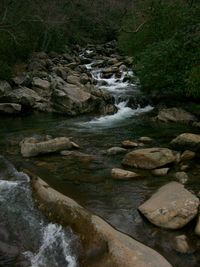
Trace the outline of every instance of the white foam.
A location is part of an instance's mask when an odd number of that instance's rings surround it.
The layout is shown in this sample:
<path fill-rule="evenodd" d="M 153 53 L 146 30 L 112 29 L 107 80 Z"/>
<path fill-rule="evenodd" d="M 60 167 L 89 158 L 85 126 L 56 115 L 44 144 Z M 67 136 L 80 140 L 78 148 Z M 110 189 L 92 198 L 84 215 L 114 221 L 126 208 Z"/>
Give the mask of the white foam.
<path fill-rule="evenodd" d="M 0 180 L 0 191 L 4 190 L 8 190 L 12 188 L 17 186 L 18 184 L 18 182 L 4 180 Z"/>
<path fill-rule="evenodd" d="M 81 125 L 85 127 L 90 126 L 110 127 L 112 127 L 116 124 L 117 124 L 121 121 L 123 121 L 128 118 L 135 116 L 137 116 L 143 113 L 149 112 L 149 111 L 153 110 L 153 107 L 149 105 L 143 108 L 138 107 L 137 109 L 132 109 L 128 107 L 126 107 L 126 102 L 121 102 L 117 105 L 118 109 L 118 112 L 112 115 L 103 116 L 92 120 L 91 121 L 82 123 Z"/>
<path fill-rule="evenodd" d="M 56 257 L 53 256 L 55 248 L 56 248 L 60 247 L 61 251 L 59 257 L 64 257 L 65 261 L 65 265 L 62 266 L 71 267 L 76 267 L 77 263 L 75 257 L 71 256 L 70 254 L 69 241 L 62 227 L 55 224 L 49 223 L 44 229 L 43 235 L 43 239 L 40 247 L 38 253 L 34 254 L 30 252 L 25 252 L 24 254 L 30 259 L 31 263 L 31 267 L 40 267 L 49 266 L 48 262 L 51 262 L 51 266 L 55 266 L 56 267 L 61 265 L 56 261 Z"/>

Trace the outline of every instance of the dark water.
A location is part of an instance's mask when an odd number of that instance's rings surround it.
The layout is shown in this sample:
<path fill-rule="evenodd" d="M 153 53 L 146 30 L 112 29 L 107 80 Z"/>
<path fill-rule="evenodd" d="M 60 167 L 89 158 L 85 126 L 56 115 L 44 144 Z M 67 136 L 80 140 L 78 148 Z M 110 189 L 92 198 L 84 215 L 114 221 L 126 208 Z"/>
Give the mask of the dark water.
<path fill-rule="evenodd" d="M 126 139 L 136 140 L 141 136 L 148 136 L 154 139 L 153 146 L 168 146 L 171 139 L 183 132 L 197 132 L 197 130 L 185 125 L 155 123 L 150 120 L 149 116 L 145 115 L 133 116 L 126 119 L 117 121 L 115 119 L 106 124 L 96 125 L 85 123 L 89 121 L 90 117 L 83 117 L 74 119 L 70 119 L 53 115 L 40 115 L 42 114 L 18 118 L 2 117 L 0 121 L 0 153 L 6 156 L 19 170 L 25 168 L 29 169 L 38 175 L 56 189 L 65 194 L 73 198 L 85 207 L 105 219 L 118 229 L 130 235 L 138 240 L 155 249 L 163 255 L 176 267 L 195 267 L 200 266 L 200 243 L 197 237 L 193 236 L 194 221 L 184 229 L 177 231 L 173 231 L 163 230 L 152 225 L 139 214 L 137 210 L 138 206 L 144 202 L 155 190 L 169 181 L 174 180 L 172 171 L 165 177 L 153 177 L 148 171 L 142 172 L 144 177 L 133 181 L 114 181 L 111 177 L 110 172 L 113 167 L 121 167 L 121 161 L 124 155 L 116 156 L 108 156 L 103 152 L 112 146 L 120 146 L 121 142 Z M 81 147 L 80 151 L 86 153 L 94 155 L 95 159 L 91 161 L 83 159 L 65 157 L 58 155 L 44 156 L 28 159 L 23 159 L 20 154 L 18 145 L 19 141 L 25 137 L 34 136 L 42 136 L 47 134 L 55 137 L 58 136 L 71 136 Z M 173 244 L 174 237 L 181 234 L 186 234 L 189 238 L 195 250 L 194 253 L 184 255 L 175 251 Z M 197 159 L 188 172 L 190 178 L 185 186 L 197 194 L 200 190 L 200 185 L 199 181 L 200 177 L 200 161 Z M 30 239 L 28 245 L 32 246 Z"/>

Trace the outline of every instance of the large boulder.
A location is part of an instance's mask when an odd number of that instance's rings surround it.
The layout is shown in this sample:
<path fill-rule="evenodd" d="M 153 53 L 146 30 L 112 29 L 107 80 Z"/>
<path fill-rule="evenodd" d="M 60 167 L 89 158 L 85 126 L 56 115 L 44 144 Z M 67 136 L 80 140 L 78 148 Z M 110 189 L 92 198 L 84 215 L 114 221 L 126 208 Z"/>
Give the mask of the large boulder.
<path fill-rule="evenodd" d="M 40 154 L 44 154 L 62 151 L 63 150 L 74 148 L 78 148 L 79 146 L 73 142 L 71 142 L 69 138 L 65 137 L 59 137 L 57 138 L 52 139 L 45 141 L 39 142 L 34 138 L 26 138 L 20 142 L 21 149 L 21 153 L 23 157 L 32 157 L 36 156 Z"/>
<path fill-rule="evenodd" d="M 49 81 L 36 77 L 34 77 L 32 83 L 33 87 L 37 87 L 43 89 L 43 90 L 47 90 L 50 89 L 50 85 Z"/>
<path fill-rule="evenodd" d="M 24 106 L 28 106 L 32 107 L 38 102 L 42 101 L 42 99 L 36 92 L 31 89 L 25 87 L 21 87 L 21 88 L 16 89 L 12 91 L 12 92 L 7 95 L 8 102 L 12 102 L 20 104 Z"/>
<path fill-rule="evenodd" d="M 170 144 L 175 148 L 177 148 L 183 150 L 188 149 L 192 151 L 196 151 L 200 150 L 200 134 L 184 133 L 182 134 L 181 134 L 174 139 L 172 140 Z"/>
<path fill-rule="evenodd" d="M 21 112 L 21 105 L 14 103 L 0 103 L 0 113 L 9 114 L 17 114 Z"/>
<path fill-rule="evenodd" d="M 160 110 L 158 114 L 155 119 L 164 122 L 189 122 L 196 121 L 196 117 L 188 112 L 180 108 L 168 108 Z"/>
<path fill-rule="evenodd" d="M 83 247 L 82 256 L 80 260 L 80 266 L 86 266 L 101 267 L 99 266 L 109 267 L 113 266 L 118 267 L 148 267 L 171 267 L 171 264 L 164 259 L 161 255 L 152 249 L 135 240 L 129 236 L 122 233 L 113 228 L 110 224 L 106 223 L 102 218 L 92 214 L 73 200 L 61 194 L 53 189 L 46 183 L 39 178 L 33 175 L 31 175 L 34 194 L 39 204 L 40 209 L 51 219 L 65 226 L 71 226 L 74 231 L 80 236 L 80 241 Z"/>
<path fill-rule="evenodd" d="M 127 153 L 124 158 L 122 162 L 122 164 L 137 168 L 146 169 L 154 169 L 165 165 L 176 161 L 177 157 L 175 152 L 167 148 L 147 148 L 145 149 L 138 149 L 134 151 Z"/>
<path fill-rule="evenodd" d="M 101 92 L 98 96 L 93 94 L 99 91 L 95 89 L 91 90 L 81 85 L 75 85 L 66 83 L 62 88 L 54 90 L 52 97 L 52 100 L 53 106 L 56 112 L 61 113 L 62 113 L 73 116 L 86 113 L 109 113 L 112 106 L 112 113 L 115 109 L 113 103 L 109 103 L 111 102 L 111 98 L 105 99 L 105 95 Z"/>
<path fill-rule="evenodd" d="M 183 185 L 177 182 L 170 182 L 170 183 L 161 187 L 157 192 L 152 195 L 153 196 L 138 208 L 143 215 L 152 223 L 160 227 L 170 229 L 178 229 L 183 227 L 189 222 L 197 215 L 199 203 L 199 199 L 194 195 L 185 189 Z"/>

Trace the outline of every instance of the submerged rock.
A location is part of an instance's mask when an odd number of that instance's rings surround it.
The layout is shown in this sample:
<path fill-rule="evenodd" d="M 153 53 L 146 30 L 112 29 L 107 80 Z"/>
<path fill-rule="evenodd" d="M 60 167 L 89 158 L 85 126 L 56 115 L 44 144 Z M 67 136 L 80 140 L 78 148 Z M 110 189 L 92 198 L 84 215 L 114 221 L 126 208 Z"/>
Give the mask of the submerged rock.
<path fill-rule="evenodd" d="M 155 118 L 157 120 L 164 122 L 189 122 L 196 121 L 196 117 L 188 112 L 180 108 L 166 108 L 168 109 L 164 109 L 160 110 L 158 114 Z"/>
<path fill-rule="evenodd" d="M 17 114 L 21 112 L 21 106 L 20 104 L 10 103 L 0 103 L 0 113 L 9 114 Z"/>
<path fill-rule="evenodd" d="M 186 236 L 184 235 L 179 235 L 181 236 L 176 236 L 175 239 L 174 247 L 176 251 L 184 254 L 194 252 L 192 248 L 191 248 L 189 244 Z"/>
<path fill-rule="evenodd" d="M 81 266 L 90 266 L 97 267 L 102 266 L 109 267 L 107 266 L 124 267 L 144 267 L 148 266 L 155 267 L 171 267 L 171 264 L 166 261 L 159 253 L 128 236 L 118 231 L 98 216 L 93 215 L 73 200 L 61 194 L 53 189 L 47 184 L 39 178 L 32 175 L 32 184 L 35 196 L 39 202 L 39 206 L 51 219 L 54 218 L 54 221 L 61 223 L 65 226 L 70 225 L 76 233 L 80 235 L 80 238 L 84 248 L 81 260 Z"/>
<path fill-rule="evenodd" d="M 200 150 L 200 134 L 184 133 L 182 134 L 181 134 L 174 139 L 172 140 L 170 144 L 174 147 L 178 149 L 188 149 L 193 151 L 197 151 Z"/>
<path fill-rule="evenodd" d="M 171 150 L 167 148 L 147 148 L 145 149 L 139 149 L 128 153 L 123 160 L 122 163 L 131 167 L 139 168 L 144 169 L 154 169 L 165 165 L 176 161 L 176 157 L 175 153 Z"/>
<path fill-rule="evenodd" d="M 39 142 L 34 138 L 26 138 L 20 142 L 21 149 L 21 153 L 23 157 L 32 157 L 36 156 L 40 154 L 45 154 L 62 151 L 62 150 L 74 148 L 78 148 L 79 146 L 73 142 L 71 142 L 69 138 L 65 137 L 59 137 L 57 138 L 52 139 L 45 141 Z"/>
<path fill-rule="evenodd" d="M 153 196 L 138 208 L 143 215 L 152 223 L 160 227 L 170 229 L 178 229 L 183 227 L 189 222 L 197 215 L 199 203 L 199 199 L 194 195 L 185 189 L 183 185 L 177 182 L 170 182 L 170 183 L 161 187 L 157 192 L 152 195 Z"/>
<path fill-rule="evenodd" d="M 140 175 L 134 172 L 129 171 L 117 168 L 113 168 L 111 172 L 112 179 L 113 178 L 119 180 L 128 180 L 133 178 L 140 177 Z"/>
<path fill-rule="evenodd" d="M 167 175 L 167 174 L 170 169 L 171 168 L 162 168 L 158 169 L 152 170 L 152 174 L 158 176 L 163 176 Z"/>
<path fill-rule="evenodd" d="M 128 151 L 124 148 L 118 147 L 113 147 L 107 150 L 107 154 L 110 155 L 123 154 L 127 152 Z"/>

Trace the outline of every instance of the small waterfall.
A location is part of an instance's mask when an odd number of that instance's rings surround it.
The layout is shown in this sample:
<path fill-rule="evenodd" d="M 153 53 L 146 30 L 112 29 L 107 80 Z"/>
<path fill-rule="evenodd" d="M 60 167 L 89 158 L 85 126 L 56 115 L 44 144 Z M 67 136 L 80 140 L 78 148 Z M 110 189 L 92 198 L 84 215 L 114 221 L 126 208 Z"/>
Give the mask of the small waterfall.
<path fill-rule="evenodd" d="M 59 225 L 50 223 L 45 219 L 35 206 L 32 197 L 32 191 L 30 185 L 30 180 L 28 176 L 22 172 L 18 172 L 13 165 L 1 156 L 0 157 L 0 213 L 1 217 L 0 228 L 0 266 L 8 267 L 11 266 L 51 267 L 77 267 L 78 265 L 75 253 L 75 245 L 77 239 L 70 229 L 65 229 Z"/>
<path fill-rule="evenodd" d="M 115 124 L 117 124 L 124 120 L 137 115 L 151 111 L 153 108 L 152 106 L 148 105 L 144 107 L 140 107 L 138 104 L 137 107 L 132 107 L 130 104 L 130 100 L 135 98 L 136 95 L 140 92 L 138 79 L 135 76 L 132 70 L 127 68 L 120 70 L 120 73 L 111 75 L 112 76 L 106 79 L 103 75 L 104 68 L 98 66 L 98 60 L 95 60 L 90 63 L 84 66 L 91 72 L 92 76 L 97 82 L 97 87 L 107 91 L 114 97 L 115 101 L 115 105 L 118 110 L 116 114 L 104 116 L 97 118 L 95 118 L 88 122 L 81 123 L 81 126 L 87 127 L 88 126 L 111 127 Z M 91 50 L 87 50 L 79 56 L 86 58 L 90 56 L 93 51 Z M 130 82 L 134 80 L 136 82 Z"/>

